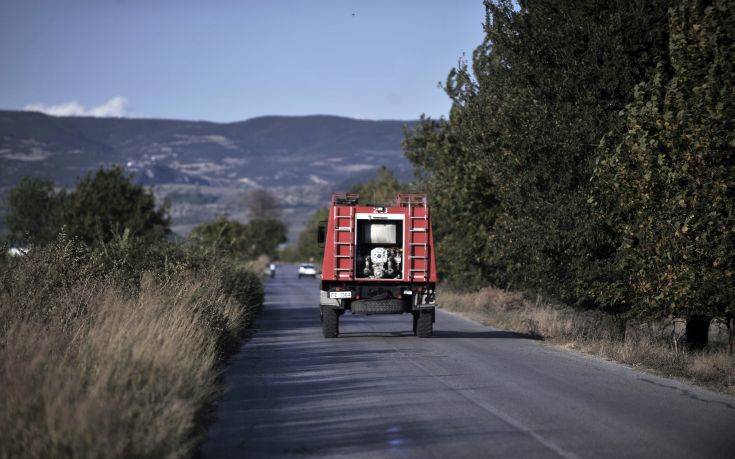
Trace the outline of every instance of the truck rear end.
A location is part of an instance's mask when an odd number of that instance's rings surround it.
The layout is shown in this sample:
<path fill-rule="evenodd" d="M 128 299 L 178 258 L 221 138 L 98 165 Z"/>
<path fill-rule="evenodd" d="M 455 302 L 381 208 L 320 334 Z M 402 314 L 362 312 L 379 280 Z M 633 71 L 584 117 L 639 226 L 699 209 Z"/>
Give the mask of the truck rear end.
<path fill-rule="evenodd" d="M 426 196 L 422 194 L 399 194 L 391 207 L 359 203 L 357 194 L 333 194 L 328 220 L 320 226 L 318 240 L 324 247 L 320 301 L 320 307 L 324 337 L 333 339 L 339 335 L 339 317 L 348 310 L 353 314 L 412 314 L 414 334 L 420 337 L 432 337 L 435 315 L 434 302 L 435 296 L 436 274 L 434 250 L 430 216 Z"/>

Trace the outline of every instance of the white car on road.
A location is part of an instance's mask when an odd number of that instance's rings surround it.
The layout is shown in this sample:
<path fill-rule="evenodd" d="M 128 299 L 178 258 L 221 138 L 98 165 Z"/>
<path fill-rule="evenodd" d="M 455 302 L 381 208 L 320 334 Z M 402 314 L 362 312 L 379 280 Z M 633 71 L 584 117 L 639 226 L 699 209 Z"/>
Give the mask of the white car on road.
<path fill-rule="evenodd" d="M 309 264 L 303 263 L 298 266 L 298 277 L 300 278 L 305 276 L 310 277 L 316 278 L 317 272 L 316 268 L 313 264 Z"/>

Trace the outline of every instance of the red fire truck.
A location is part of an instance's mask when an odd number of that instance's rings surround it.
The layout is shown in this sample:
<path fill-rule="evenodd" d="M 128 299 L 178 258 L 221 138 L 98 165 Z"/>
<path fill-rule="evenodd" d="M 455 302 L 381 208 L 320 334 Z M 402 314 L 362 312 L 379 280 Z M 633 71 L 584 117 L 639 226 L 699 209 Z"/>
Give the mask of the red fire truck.
<path fill-rule="evenodd" d="M 399 194 L 394 204 L 386 206 L 359 203 L 359 195 L 335 193 L 332 198 L 328 220 L 319 226 L 318 241 L 324 248 L 320 300 L 320 307 L 324 338 L 336 338 L 339 333 L 339 317 L 349 310 L 353 314 L 413 314 L 413 333 L 419 337 L 432 337 L 435 314 L 435 287 L 437 280 L 431 222 L 426 196 L 422 194 Z"/>

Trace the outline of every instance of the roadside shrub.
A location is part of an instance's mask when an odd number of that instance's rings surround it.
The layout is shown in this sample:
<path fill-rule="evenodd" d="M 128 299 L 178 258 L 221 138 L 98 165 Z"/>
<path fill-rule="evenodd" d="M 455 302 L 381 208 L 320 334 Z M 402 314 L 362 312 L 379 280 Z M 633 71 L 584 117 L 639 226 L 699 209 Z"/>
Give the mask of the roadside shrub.
<path fill-rule="evenodd" d="M 0 453 L 0 457 L 185 457 L 192 454 L 200 434 L 204 411 L 218 393 L 218 365 L 236 346 L 262 304 L 263 290 L 258 277 L 230 260 L 203 256 L 187 247 L 171 243 L 145 244 L 138 239 L 121 237 L 91 249 L 80 241 L 62 234 L 51 245 L 32 247 L 27 256 L 4 259 L 7 269 L 0 270 Z"/>
<path fill-rule="evenodd" d="M 220 284 L 224 292 L 232 296 L 240 303 L 244 305 L 255 305 L 259 307 L 263 303 L 264 295 L 263 285 L 258 275 L 244 266 L 234 263 L 226 263 L 222 268 L 220 279 Z"/>
<path fill-rule="evenodd" d="M 275 256 L 278 245 L 286 242 L 286 227 L 280 220 L 270 219 L 255 219 L 246 224 L 224 217 L 203 223 L 194 228 L 189 236 L 190 240 L 205 252 L 222 257 L 235 257 L 245 260 L 257 259 L 259 255 Z"/>

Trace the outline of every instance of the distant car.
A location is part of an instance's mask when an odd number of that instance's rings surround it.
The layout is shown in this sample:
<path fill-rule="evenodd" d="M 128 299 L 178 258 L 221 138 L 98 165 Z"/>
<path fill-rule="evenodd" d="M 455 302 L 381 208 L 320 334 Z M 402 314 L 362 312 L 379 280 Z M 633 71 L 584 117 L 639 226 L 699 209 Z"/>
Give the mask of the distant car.
<path fill-rule="evenodd" d="M 317 272 L 316 267 L 312 264 L 300 264 L 298 268 L 298 277 L 300 278 L 305 276 L 307 277 L 311 277 L 316 278 Z"/>

